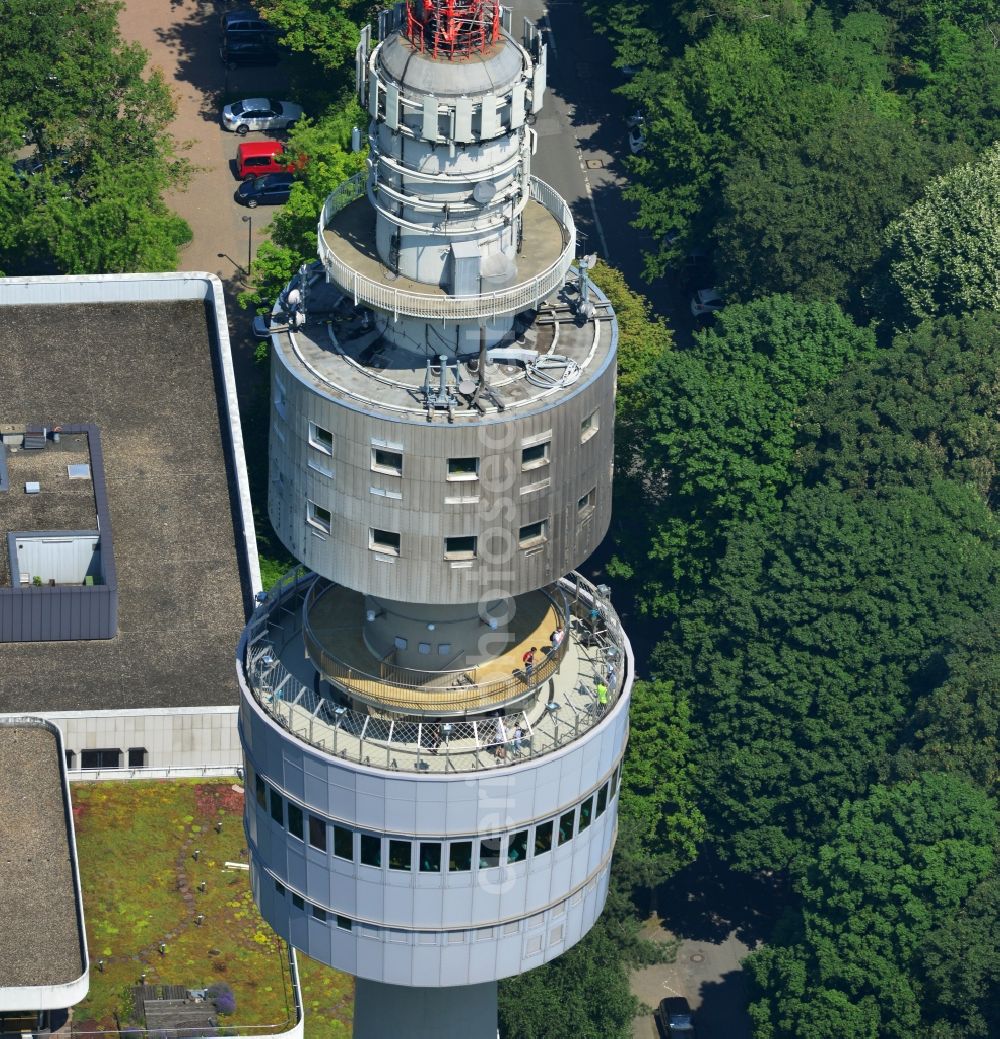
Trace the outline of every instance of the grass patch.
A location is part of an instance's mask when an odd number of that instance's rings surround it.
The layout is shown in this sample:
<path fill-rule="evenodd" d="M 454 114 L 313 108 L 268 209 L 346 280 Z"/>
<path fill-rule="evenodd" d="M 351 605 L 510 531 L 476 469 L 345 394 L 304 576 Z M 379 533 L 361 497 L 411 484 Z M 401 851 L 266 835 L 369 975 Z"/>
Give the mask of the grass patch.
<path fill-rule="evenodd" d="M 248 862 L 242 826 L 243 788 L 230 779 L 79 783 L 71 787 L 91 965 L 89 996 L 73 1011 L 76 1029 L 110 1030 L 127 1025 L 130 1014 L 129 990 L 145 971 L 147 984 L 169 984 L 201 989 L 224 981 L 235 993 L 236 1012 L 219 1019 L 226 1026 L 269 1025 L 280 1031 L 294 1024 L 294 1010 L 284 944 L 262 920 L 253 901 L 247 871 L 224 869 L 224 862 Z M 350 1035 L 352 979 L 308 960 L 301 973 L 309 1039 L 339 1039 Z M 97 970 L 97 960 L 104 959 L 104 972 Z"/>

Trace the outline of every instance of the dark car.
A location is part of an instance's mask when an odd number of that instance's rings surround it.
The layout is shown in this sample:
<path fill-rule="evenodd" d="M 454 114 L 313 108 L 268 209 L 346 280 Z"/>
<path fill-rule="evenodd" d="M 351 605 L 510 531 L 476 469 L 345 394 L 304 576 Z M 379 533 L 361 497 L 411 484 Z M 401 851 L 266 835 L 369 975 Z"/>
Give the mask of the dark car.
<path fill-rule="evenodd" d="M 242 183 L 234 195 L 237 201 L 251 208 L 255 208 L 259 205 L 282 204 L 288 200 L 295 177 L 289 173 L 273 173 Z"/>
<path fill-rule="evenodd" d="M 241 33 L 276 34 L 274 27 L 261 18 L 260 14 L 250 8 L 241 8 L 224 13 L 221 17 L 220 23 L 223 33 Z"/>
<path fill-rule="evenodd" d="M 242 32 L 240 33 L 226 33 L 220 48 L 220 58 L 228 67 L 275 65 L 280 59 L 280 51 L 272 35 Z"/>
<path fill-rule="evenodd" d="M 665 998 L 660 1001 L 658 1012 L 659 1022 L 664 1039 L 695 1039 L 695 1033 L 690 1005 L 687 999 L 683 997 L 678 996 Z"/>

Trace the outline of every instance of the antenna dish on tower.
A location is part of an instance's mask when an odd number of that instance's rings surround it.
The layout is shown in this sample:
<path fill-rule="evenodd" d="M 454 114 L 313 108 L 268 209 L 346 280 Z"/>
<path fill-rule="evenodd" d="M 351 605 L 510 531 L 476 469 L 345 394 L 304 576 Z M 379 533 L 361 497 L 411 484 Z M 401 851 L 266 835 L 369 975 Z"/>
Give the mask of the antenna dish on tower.
<path fill-rule="evenodd" d="M 579 260 L 579 266 L 581 269 L 588 270 L 592 269 L 595 265 L 597 261 L 597 254 L 593 253 L 586 255 Z"/>
<path fill-rule="evenodd" d="M 497 192 L 497 187 L 495 183 L 491 181 L 485 180 L 477 183 L 473 190 L 473 197 L 477 203 L 485 205 L 492 201 Z"/>

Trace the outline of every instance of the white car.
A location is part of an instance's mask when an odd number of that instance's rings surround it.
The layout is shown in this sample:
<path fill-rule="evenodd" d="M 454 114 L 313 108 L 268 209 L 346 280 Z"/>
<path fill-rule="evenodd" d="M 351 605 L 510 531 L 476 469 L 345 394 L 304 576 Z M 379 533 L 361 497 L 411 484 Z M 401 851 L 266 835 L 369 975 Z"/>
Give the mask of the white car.
<path fill-rule="evenodd" d="M 705 317 L 720 311 L 725 305 L 725 301 L 715 288 L 697 290 L 690 304 L 691 312 L 694 317 Z"/>
<path fill-rule="evenodd" d="M 631 128 L 628 135 L 628 141 L 630 150 L 633 155 L 640 155 L 646 148 L 646 140 L 644 130 L 644 124 L 640 122 L 639 124 Z"/>
<path fill-rule="evenodd" d="M 279 101 L 263 98 L 253 98 L 236 102 L 223 108 L 221 120 L 223 128 L 234 132 L 242 136 L 253 130 L 289 129 L 303 116 L 303 109 L 299 106 L 286 101 Z"/>

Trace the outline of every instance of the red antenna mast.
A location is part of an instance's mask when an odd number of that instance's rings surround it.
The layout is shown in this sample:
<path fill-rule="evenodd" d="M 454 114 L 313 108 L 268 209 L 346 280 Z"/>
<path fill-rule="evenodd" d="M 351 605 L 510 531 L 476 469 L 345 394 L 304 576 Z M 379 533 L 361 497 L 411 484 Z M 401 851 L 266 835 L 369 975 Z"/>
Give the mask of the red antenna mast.
<path fill-rule="evenodd" d="M 459 58 L 487 51 L 500 37 L 500 0 L 409 0 L 406 10 L 406 35 L 415 48 L 430 52 L 435 57 Z"/>

